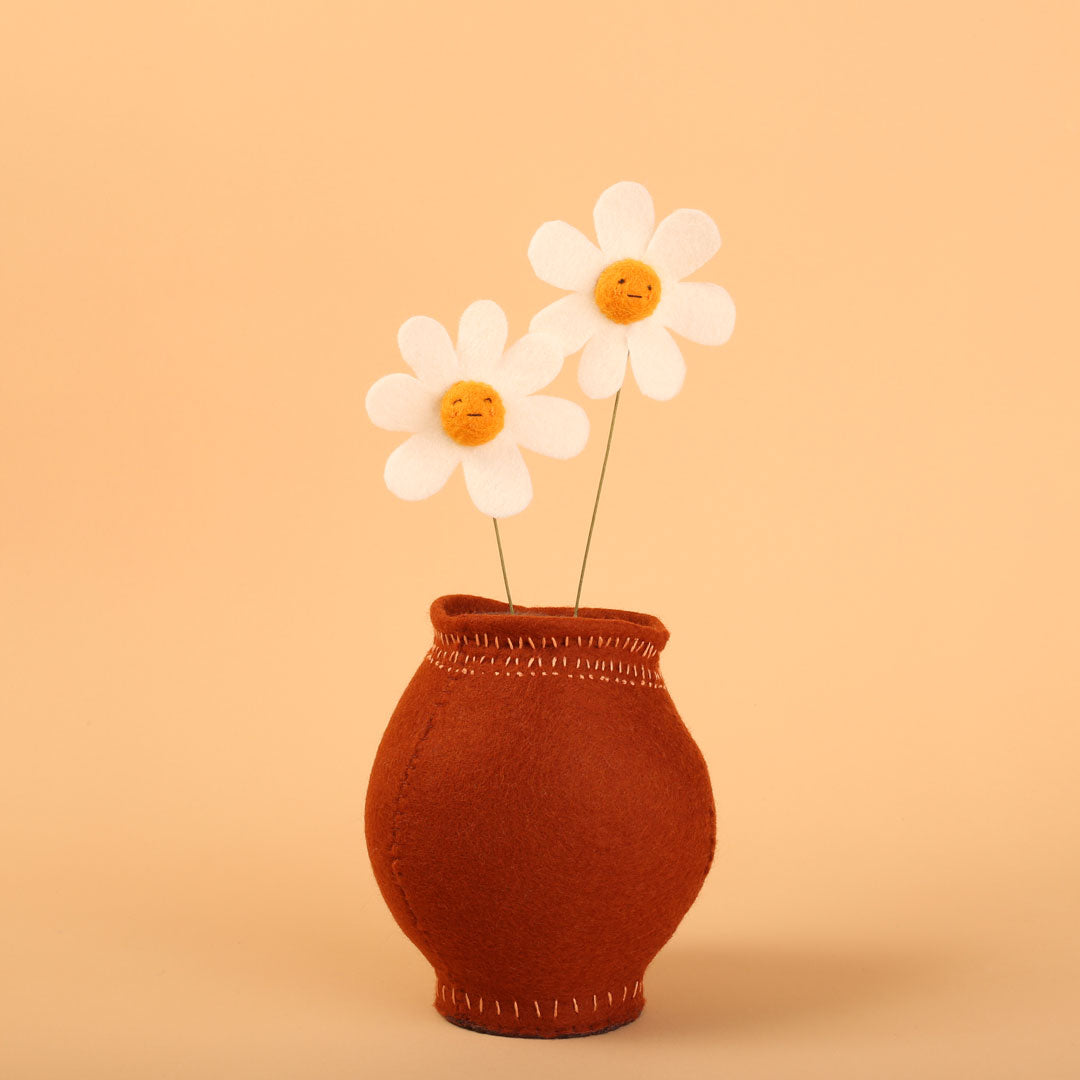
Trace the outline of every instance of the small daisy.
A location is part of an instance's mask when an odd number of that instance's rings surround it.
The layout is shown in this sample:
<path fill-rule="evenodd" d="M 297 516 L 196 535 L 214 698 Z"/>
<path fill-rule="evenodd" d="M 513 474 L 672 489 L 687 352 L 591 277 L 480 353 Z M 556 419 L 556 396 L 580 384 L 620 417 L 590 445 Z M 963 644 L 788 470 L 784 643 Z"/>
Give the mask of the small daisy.
<path fill-rule="evenodd" d="M 718 250 L 722 241 L 713 220 L 699 210 L 677 209 L 654 227 L 654 206 L 649 192 L 637 182 L 619 182 L 601 194 L 593 212 L 599 248 L 573 226 L 561 221 L 545 222 L 533 236 L 528 253 L 536 275 L 551 285 L 573 291 L 534 315 L 529 329 L 559 336 L 567 355 L 585 346 L 579 364 L 579 381 L 584 393 L 593 398 L 608 398 L 622 387 L 628 355 L 637 384 L 646 397 L 668 401 L 682 388 L 686 363 L 669 329 L 698 344 L 719 345 L 727 341 L 734 327 L 735 309 L 730 295 L 720 285 L 680 280 L 705 264 Z"/>
<path fill-rule="evenodd" d="M 560 460 L 578 455 L 587 441 L 589 426 L 585 411 L 573 401 L 535 393 L 558 376 L 564 355 L 558 338 L 542 333 L 528 333 L 507 350 L 507 319 L 498 304 L 483 300 L 471 304 L 461 317 L 456 350 L 445 328 L 434 319 L 420 315 L 404 322 L 397 335 L 401 354 L 416 375 L 397 373 L 380 378 L 368 392 L 365 405 L 372 421 L 383 429 L 415 433 L 390 454 L 385 467 L 385 481 L 392 493 L 406 500 L 425 499 L 442 489 L 460 461 L 467 489 L 478 510 L 497 519 L 521 512 L 532 499 L 531 478 L 519 446 Z"/>

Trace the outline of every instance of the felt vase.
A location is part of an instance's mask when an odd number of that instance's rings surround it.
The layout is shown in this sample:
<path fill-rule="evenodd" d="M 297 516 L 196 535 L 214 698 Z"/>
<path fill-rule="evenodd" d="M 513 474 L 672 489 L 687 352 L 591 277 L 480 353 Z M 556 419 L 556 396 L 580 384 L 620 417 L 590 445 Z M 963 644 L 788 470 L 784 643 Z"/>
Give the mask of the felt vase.
<path fill-rule="evenodd" d="M 706 763 L 668 695 L 658 662 L 669 633 L 653 616 L 605 609 L 519 608 L 512 614 L 498 601 L 468 596 L 445 596 L 430 607 L 435 639 L 390 719 L 375 758 L 366 798 L 366 839 L 375 877 L 395 920 L 435 969 L 435 1007 L 448 1021 L 479 1032 L 524 1037 L 564 1037 L 602 1033 L 637 1019 L 645 1003 L 645 969 L 690 908 L 710 868 L 715 845 L 715 809 Z"/>

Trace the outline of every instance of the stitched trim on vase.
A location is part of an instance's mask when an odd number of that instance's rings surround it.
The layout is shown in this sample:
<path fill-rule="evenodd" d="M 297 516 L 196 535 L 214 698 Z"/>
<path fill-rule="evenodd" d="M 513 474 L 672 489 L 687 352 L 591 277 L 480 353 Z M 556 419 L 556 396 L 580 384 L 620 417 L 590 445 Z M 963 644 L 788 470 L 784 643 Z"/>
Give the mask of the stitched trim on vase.
<path fill-rule="evenodd" d="M 471 635 L 449 634 L 434 630 L 435 640 L 442 645 L 456 647 L 466 645 L 522 650 L 526 649 L 569 648 L 574 641 L 580 647 L 628 649 L 632 654 L 640 651 L 641 657 L 651 657 L 660 653 L 656 646 L 639 638 L 609 637 L 605 639 L 602 635 L 578 636 L 561 635 L 557 637 L 541 636 L 539 647 L 533 638 L 519 635 L 516 640 L 509 636 L 492 635 L 475 633 Z"/>
<path fill-rule="evenodd" d="M 565 1016 L 571 1006 L 575 1015 L 590 1016 L 605 1008 L 609 1010 L 633 1000 L 640 994 L 644 1002 L 643 980 L 634 981 L 632 992 L 629 984 L 622 986 L 622 996 L 609 990 L 591 995 L 592 1009 L 588 1008 L 591 999 L 587 996 L 579 1000 L 574 996 L 563 999 Z M 479 1015 L 484 1013 L 485 1000 L 481 995 L 476 1000 L 463 990 L 459 993 L 457 987 L 437 981 L 436 997 L 457 1007 L 463 1000 L 469 1013 L 475 1012 Z M 538 999 L 519 1001 L 511 998 L 504 1007 L 508 1018 L 512 1004 L 515 1020 L 519 1020 L 523 1014 L 530 1017 L 534 1011 L 538 1019 L 544 1019 L 545 1015 Z M 504 1008 L 499 999 L 490 998 L 488 1011 L 490 1016 L 490 1002 L 494 1001 L 494 1016 L 499 1017 L 503 1016 Z M 550 1009 L 550 1019 L 558 1019 L 560 999 L 554 999 Z M 549 1008 L 545 999 L 544 1008 Z"/>
<path fill-rule="evenodd" d="M 544 668 L 543 657 L 531 656 L 523 666 L 521 657 L 507 656 L 499 666 L 498 658 L 484 655 L 474 656 L 433 646 L 425 656 L 426 661 L 450 673 L 476 675 L 490 672 L 496 676 L 560 676 L 659 689 L 667 688 L 658 670 L 625 661 L 576 659 L 576 663 L 571 665 L 567 656 L 548 658 L 548 668 Z"/>

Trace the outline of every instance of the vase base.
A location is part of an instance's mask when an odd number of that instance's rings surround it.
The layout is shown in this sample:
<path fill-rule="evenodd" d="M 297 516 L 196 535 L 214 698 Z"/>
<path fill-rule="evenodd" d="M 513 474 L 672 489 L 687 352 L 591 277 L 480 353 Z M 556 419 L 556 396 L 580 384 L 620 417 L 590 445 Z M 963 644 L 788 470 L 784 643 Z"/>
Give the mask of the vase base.
<path fill-rule="evenodd" d="M 476 988 L 470 993 L 446 973 L 437 973 L 434 1007 L 443 1017 L 456 1026 L 479 1033 L 522 1038 L 570 1038 L 605 1033 L 626 1025 L 638 1018 L 646 1004 L 642 974 L 621 984 L 621 990 L 607 990 L 597 993 L 543 997 L 525 996 L 521 990 L 504 989 L 501 993 L 488 988 L 482 995 Z"/>
<path fill-rule="evenodd" d="M 482 1034 L 513 1038 L 532 1039 L 563 1039 L 585 1037 L 607 1033 L 628 1025 L 633 1022 L 640 1016 L 640 1012 L 635 1015 L 604 1027 L 600 1027 L 592 1030 L 544 1033 L 526 1032 L 504 1029 L 487 1028 L 458 1016 L 440 1014 L 450 1023 L 463 1029 Z"/>

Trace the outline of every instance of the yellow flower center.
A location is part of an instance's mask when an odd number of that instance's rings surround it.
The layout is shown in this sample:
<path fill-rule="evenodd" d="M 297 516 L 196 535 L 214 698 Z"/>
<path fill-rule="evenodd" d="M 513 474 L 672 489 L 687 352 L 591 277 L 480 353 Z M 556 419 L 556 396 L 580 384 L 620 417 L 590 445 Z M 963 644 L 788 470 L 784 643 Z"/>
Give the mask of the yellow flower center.
<path fill-rule="evenodd" d="M 459 444 L 466 446 L 477 446 L 491 441 L 502 431 L 505 421 L 505 407 L 499 394 L 492 386 L 484 382 L 463 380 L 453 384 L 443 396 L 440 410 L 442 427 L 449 437 Z"/>
<path fill-rule="evenodd" d="M 620 324 L 627 324 L 644 319 L 653 313 L 660 299 L 661 287 L 659 276 L 651 266 L 634 259 L 625 259 L 611 264 L 602 271 L 595 285 L 594 298 L 598 308 L 609 319 Z"/>

